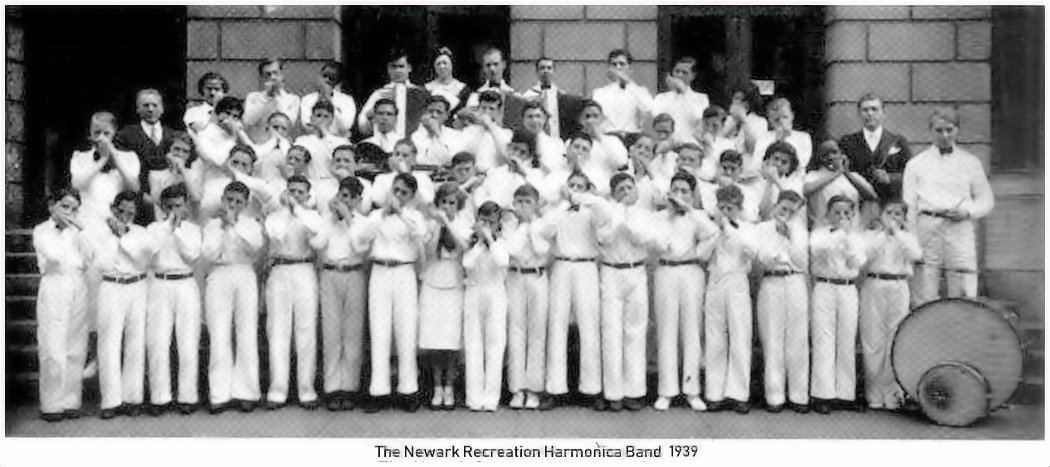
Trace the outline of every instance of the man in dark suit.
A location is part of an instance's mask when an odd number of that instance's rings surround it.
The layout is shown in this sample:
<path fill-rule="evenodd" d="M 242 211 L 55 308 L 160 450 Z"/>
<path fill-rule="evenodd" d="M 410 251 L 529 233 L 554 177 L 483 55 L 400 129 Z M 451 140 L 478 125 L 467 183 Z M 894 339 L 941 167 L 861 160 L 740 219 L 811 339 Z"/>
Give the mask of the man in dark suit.
<path fill-rule="evenodd" d="M 871 183 L 881 200 L 900 196 L 904 168 L 911 155 L 908 143 L 902 136 L 885 130 L 883 126 L 885 118 L 882 99 L 873 93 L 862 95 L 858 103 L 858 110 L 863 126 L 860 131 L 843 136 L 840 141 L 840 147 L 848 158 L 851 170 L 860 174 Z"/>
<path fill-rule="evenodd" d="M 542 104 L 550 117 L 547 131 L 550 136 L 556 139 L 561 140 L 581 129 L 578 120 L 579 115 L 582 111 L 585 98 L 567 93 L 553 83 L 553 77 L 555 70 L 555 63 L 552 59 L 544 57 L 537 60 L 535 67 L 538 81 L 535 85 L 521 93 L 521 98 L 525 100 L 536 100 Z M 520 115 L 520 109 L 507 105 L 507 115 Z M 517 124 L 507 123 L 508 127 L 517 127 Z"/>
<path fill-rule="evenodd" d="M 149 174 L 151 170 L 164 170 L 167 166 L 165 154 L 173 139 L 174 130 L 162 124 L 160 120 L 164 112 L 163 98 L 158 90 L 147 88 L 139 91 L 136 96 L 136 110 L 140 120 L 136 123 L 124 127 L 114 136 L 114 144 L 118 149 L 135 152 L 138 156 L 141 164 L 140 177 L 141 193 L 150 193 Z M 153 220 L 153 210 L 150 200 L 141 198 L 143 202 L 139 207 L 136 222 L 146 226 Z"/>

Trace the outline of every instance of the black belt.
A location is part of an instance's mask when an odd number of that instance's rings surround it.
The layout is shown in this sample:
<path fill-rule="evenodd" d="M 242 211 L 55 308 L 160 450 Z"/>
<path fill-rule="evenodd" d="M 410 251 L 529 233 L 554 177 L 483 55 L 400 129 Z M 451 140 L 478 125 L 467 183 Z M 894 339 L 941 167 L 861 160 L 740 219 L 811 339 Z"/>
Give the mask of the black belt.
<path fill-rule="evenodd" d="M 853 285 L 856 283 L 856 279 L 848 279 L 828 278 L 818 276 L 814 277 L 817 282 L 821 282 L 828 283 L 835 285 Z"/>
<path fill-rule="evenodd" d="M 906 280 L 909 276 L 906 274 L 889 274 L 875 273 L 869 272 L 866 277 L 873 278 L 883 280 L 893 281 Z"/>
<path fill-rule="evenodd" d="M 601 265 L 609 267 L 616 269 L 632 269 L 646 265 L 644 260 L 632 263 L 613 263 L 601 262 Z"/>
<path fill-rule="evenodd" d="M 545 267 L 541 267 L 529 268 L 511 267 L 508 269 L 512 272 L 515 272 L 521 274 L 535 274 L 542 275 L 545 271 Z"/>
<path fill-rule="evenodd" d="M 660 259 L 658 263 L 661 266 L 672 266 L 670 267 L 689 265 L 699 265 L 701 260 L 697 259 L 691 259 L 675 261 L 676 260 L 668 260 Z"/>
<path fill-rule="evenodd" d="M 561 261 L 577 263 L 594 262 L 596 258 L 579 258 L 559 257 L 555 257 L 555 261 Z"/>
<path fill-rule="evenodd" d="M 158 272 L 154 274 L 155 278 L 163 280 L 181 280 L 190 278 L 194 277 L 192 272 L 182 273 L 162 273 Z"/>
<path fill-rule="evenodd" d="M 396 267 L 414 264 L 414 262 L 409 261 L 383 260 L 376 259 L 372 260 L 373 264 L 391 268 Z"/>
<path fill-rule="evenodd" d="M 920 210 L 920 215 L 922 215 L 947 219 L 951 218 L 943 211 Z"/>
<path fill-rule="evenodd" d="M 773 270 L 764 272 L 763 277 L 785 277 L 797 274 L 802 274 L 798 271 L 786 270 Z"/>
<path fill-rule="evenodd" d="M 289 258 L 280 257 L 272 259 L 274 266 L 283 265 L 291 265 L 296 264 L 309 263 L 313 261 L 308 258 Z"/>
<path fill-rule="evenodd" d="M 325 270 L 340 272 L 345 273 L 357 271 L 360 271 L 364 269 L 364 264 L 360 263 L 351 265 L 339 265 L 326 263 L 321 267 Z"/>
<path fill-rule="evenodd" d="M 103 275 L 102 278 L 103 281 L 115 283 L 120 284 L 130 284 L 135 283 L 142 280 L 146 278 L 147 274 L 143 273 L 134 276 L 118 277 Z"/>

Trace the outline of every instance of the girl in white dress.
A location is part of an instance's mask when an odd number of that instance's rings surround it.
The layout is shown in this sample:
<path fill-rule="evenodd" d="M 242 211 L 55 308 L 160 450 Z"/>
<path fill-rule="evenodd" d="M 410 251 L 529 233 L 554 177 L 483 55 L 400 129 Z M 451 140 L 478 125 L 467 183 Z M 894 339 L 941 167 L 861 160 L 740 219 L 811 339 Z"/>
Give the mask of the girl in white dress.
<path fill-rule="evenodd" d="M 419 348 L 430 358 L 433 377 L 433 395 L 430 408 L 452 410 L 455 406 L 455 396 L 453 391 L 462 343 L 462 320 L 464 289 L 464 272 L 461 259 L 472 230 L 470 219 L 466 216 L 458 215 L 466 199 L 455 183 L 444 183 L 437 191 L 429 225 L 430 232 L 425 247 L 426 262 L 421 277 L 422 284 L 419 301 Z"/>

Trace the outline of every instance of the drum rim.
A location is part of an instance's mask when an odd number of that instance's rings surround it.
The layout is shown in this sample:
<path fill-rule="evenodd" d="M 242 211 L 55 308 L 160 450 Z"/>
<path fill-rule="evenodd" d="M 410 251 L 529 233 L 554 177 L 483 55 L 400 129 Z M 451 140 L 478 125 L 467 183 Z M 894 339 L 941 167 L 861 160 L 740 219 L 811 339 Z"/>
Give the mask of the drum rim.
<path fill-rule="evenodd" d="M 986 300 L 982 300 L 975 297 L 970 298 L 962 297 L 945 297 L 925 303 L 910 310 L 908 314 L 898 325 L 894 332 L 891 343 L 890 360 L 895 380 L 900 387 L 904 388 L 896 367 L 892 362 L 896 361 L 895 356 L 897 348 L 897 338 L 905 323 L 926 308 L 936 304 L 948 302 L 962 302 L 974 304 L 987 309 L 994 308 Z M 1023 378 L 1027 368 L 1028 352 L 1019 329 L 1016 325 L 999 314 L 995 313 L 997 317 L 1008 325 L 1016 338 L 1022 354 L 1021 369 L 1022 378 L 1008 397 L 1005 398 L 1004 403 L 1014 399 L 1023 384 Z M 944 361 L 925 371 L 923 376 L 929 371 L 944 363 Z M 956 362 L 958 363 L 972 367 L 964 362 Z M 917 386 L 914 393 L 918 394 Z M 921 375 L 918 380 L 921 381 Z M 907 394 L 907 388 L 904 393 Z"/>
<path fill-rule="evenodd" d="M 978 369 L 967 363 L 953 360 L 949 360 L 940 363 L 926 370 L 920 378 L 918 383 L 920 389 L 923 381 L 931 372 L 943 367 L 959 367 L 977 377 L 978 381 L 982 383 L 985 389 L 984 406 L 984 415 L 965 425 L 945 425 L 933 420 L 923 408 L 923 414 L 929 419 L 938 425 L 944 426 L 961 427 L 968 427 L 989 416 L 993 410 L 992 403 L 992 391 L 991 386 L 988 380 Z M 921 396 L 918 404 L 922 407 Z M 921 394 L 921 391 L 915 391 Z"/>

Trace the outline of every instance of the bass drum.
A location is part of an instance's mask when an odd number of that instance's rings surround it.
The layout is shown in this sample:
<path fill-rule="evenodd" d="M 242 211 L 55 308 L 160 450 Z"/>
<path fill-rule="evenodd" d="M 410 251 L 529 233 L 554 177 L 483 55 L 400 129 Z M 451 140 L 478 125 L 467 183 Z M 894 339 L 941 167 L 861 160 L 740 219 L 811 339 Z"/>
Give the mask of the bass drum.
<path fill-rule="evenodd" d="M 993 300 L 949 298 L 927 303 L 917 308 L 902 321 L 895 334 L 891 352 L 892 366 L 898 382 L 913 400 L 920 400 L 920 381 L 927 372 L 941 364 L 953 362 L 969 365 L 987 380 L 990 391 L 992 409 L 1003 404 L 1011 397 L 1021 382 L 1024 356 L 1021 338 L 1015 327 L 1017 316 L 1012 310 Z"/>
<path fill-rule="evenodd" d="M 987 415 L 990 410 L 990 387 L 987 380 L 974 368 L 964 363 L 948 362 L 936 366 L 927 371 L 920 379 L 918 389 L 919 394 L 918 401 L 927 417 L 941 425 L 958 427 L 971 425 Z"/>

